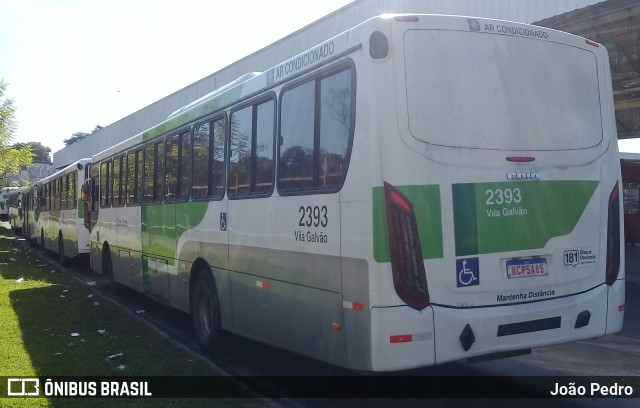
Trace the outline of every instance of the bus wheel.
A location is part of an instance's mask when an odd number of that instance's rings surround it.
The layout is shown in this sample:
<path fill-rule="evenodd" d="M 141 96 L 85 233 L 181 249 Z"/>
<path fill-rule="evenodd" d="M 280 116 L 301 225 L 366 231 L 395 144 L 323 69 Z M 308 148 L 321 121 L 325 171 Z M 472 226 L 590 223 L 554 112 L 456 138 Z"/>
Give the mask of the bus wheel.
<path fill-rule="evenodd" d="M 203 271 L 198 274 L 193 295 L 192 309 L 193 323 L 197 340 L 203 351 L 208 354 L 213 354 L 219 351 L 220 347 L 221 339 L 220 307 L 215 283 L 209 271 Z"/>
<path fill-rule="evenodd" d="M 59 261 L 62 266 L 67 266 L 68 264 L 68 259 L 65 255 L 64 248 L 64 242 L 63 237 L 61 232 L 59 235 L 58 241 L 58 245 Z"/>

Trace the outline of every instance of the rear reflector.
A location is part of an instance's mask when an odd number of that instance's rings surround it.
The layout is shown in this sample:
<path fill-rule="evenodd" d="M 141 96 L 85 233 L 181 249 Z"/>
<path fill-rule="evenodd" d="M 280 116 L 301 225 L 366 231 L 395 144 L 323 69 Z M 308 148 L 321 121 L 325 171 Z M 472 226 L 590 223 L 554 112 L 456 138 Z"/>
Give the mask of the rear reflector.
<path fill-rule="evenodd" d="M 395 290 L 399 297 L 410 307 L 417 310 L 422 310 L 430 304 L 423 258 L 415 213 L 411 202 L 399 191 L 389 184 L 384 183 L 389 242 L 393 281 Z"/>
<path fill-rule="evenodd" d="M 606 260 L 606 282 L 610 287 L 617 280 L 620 267 L 620 219 L 619 196 L 619 188 L 618 183 L 616 183 L 610 195 L 608 203 L 607 245 Z"/>
<path fill-rule="evenodd" d="M 410 334 L 404 334 L 402 335 L 394 335 L 390 336 L 390 343 L 397 343 L 412 342 L 414 337 Z"/>

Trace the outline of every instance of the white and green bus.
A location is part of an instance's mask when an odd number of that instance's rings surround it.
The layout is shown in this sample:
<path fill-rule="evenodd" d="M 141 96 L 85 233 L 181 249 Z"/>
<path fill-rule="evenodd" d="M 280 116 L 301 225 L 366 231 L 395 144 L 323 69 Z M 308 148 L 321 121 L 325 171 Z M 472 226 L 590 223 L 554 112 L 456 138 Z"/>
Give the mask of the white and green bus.
<path fill-rule="evenodd" d="M 92 157 L 86 217 L 91 231 L 91 268 L 110 277 L 114 284 L 127 286 L 192 315 L 198 339 L 204 350 L 215 351 L 222 330 L 356 370 L 391 371 L 602 336 L 621 330 L 624 312 L 624 261 L 621 234 L 620 172 L 608 56 L 604 46 L 574 35 L 529 25 L 478 18 L 426 15 L 387 15 L 367 21 L 263 72 L 246 76 L 178 110 L 164 122 Z"/>
<path fill-rule="evenodd" d="M 8 217 L 9 223 L 13 231 L 17 234 L 21 235 L 23 231 L 22 232 L 23 222 L 23 216 L 22 205 L 23 195 L 27 188 L 22 187 L 18 187 L 9 191 L 8 208 Z"/>
<path fill-rule="evenodd" d="M 9 221 L 9 200 L 11 191 L 14 191 L 18 189 L 18 187 L 2 187 L 0 190 L 0 221 Z"/>
<path fill-rule="evenodd" d="M 37 235 L 38 233 L 36 216 L 36 208 L 39 212 L 37 197 L 37 192 L 39 188 L 39 182 L 35 181 L 31 185 L 26 187 L 22 195 L 22 200 L 23 222 L 22 233 L 25 238 L 28 245 L 31 245 L 37 242 Z"/>
<path fill-rule="evenodd" d="M 35 223 L 35 231 L 38 244 L 49 250 L 56 252 L 63 266 L 69 260 L 89 252 L 90 244 L 89 229 L 85 224 L 84 207 L 85 201 L 81 200 L 81 190 L 88 176 L 90 159 L 81 159 L 76 162 L 57 172 L 35 183 L 35 197 L 37 204 L 32 212 Z M 29 227 L 28 240 L 33 237 Z"/>

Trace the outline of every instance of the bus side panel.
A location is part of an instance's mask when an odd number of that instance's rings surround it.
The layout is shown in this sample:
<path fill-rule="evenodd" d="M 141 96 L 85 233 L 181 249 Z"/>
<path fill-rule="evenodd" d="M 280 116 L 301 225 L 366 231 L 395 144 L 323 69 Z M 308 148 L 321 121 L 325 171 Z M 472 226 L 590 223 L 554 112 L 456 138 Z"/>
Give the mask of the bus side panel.
<path fill-rule="evenodd" d="M 608 309 L 606 324 L 606 334 L 611 334 L 619 332 L 623 326 L 625 301 L 625 279 L 618 279 L 612 286 L 608 288 Z M 624 256 L 621 260 L 622 264 L 622 270 L 624 270 Z"/>
<path fill-rule="evenodd" d="M 120 283 L 132 288 L 140 292 L 143 292 L 142 263 L 141 222 L 141 210 L 139 206 L 134 206 L 130 207 L 121 207 L 117 208 L 117 232 L 118 262 L 116 268 L 114 264 L 114 279 Z"/>
<path fill-rule="evenodd" d="M 268 199 L 241 199 L 228 201 L 229 211 L 228 223 L 229 233 L 229 268 L 231 272 L 231 291 L 234 331 L 242 335 L 344 366 L 346 361 L 341 289 L 340 234 L 340 217 L 339 194 L 318 194 L 281 197 L 272 197 Z"/>
<path fill-rule="evenodd" d="M 76 257 L 79 253 L 79 240 L 77 224 L 78 221 L 77 216 L 77 211 L 74 209 L 69 209 L 65 210 L 60 210 L 61 218 L 59 226 L 63 239 L 64 250 L 65 256 L 71 258 Z M 58 253 L 58 246 L 56 245 L 54 250 Z"/>
<path fill-rule="evenodd" d="M 362 370 L 371 370 L 371 306 L 369 300 L 369 266 L 367 260 L 342 257 L 341 261 L 342 267 L 342 300 L 344 312 L 344 329 L 346 338 L 347 368 Z"/>
<path fill-rule="evenodd" d="M 176 257 L 176 232 L 175 228 L 176 222 L 176 204 L 151 204 L 142 206 L 143 282 L 145 293 L 169 302 L 169 274 L 175 274 L 177 266 Z"/>
<path fill-rule="evenodd" d="M 228 235 L 226 226 L 227 200 L 221 200 L 209 201 L 197 200 L 184 203 L 176 204 L 176 234 L 177 274 L 171 277 L 169 285 L 171 305 L 185 312 L 190 313 L 190 282 L 194 283 L 194 276 L 208 266 L 213 272 L 216 285 L 218 290 L 221 309 L 222 326 L 226 329 L 230 327 L 230 304 L 228 284 Z"/>
<path fill-rule="evenodd" d="M 116 230 L 117 220 L 117 213 L 115 208 L 107 207 L 109 208 L 100 208 L 99 213 L 98 222 L 94 229 L 97 240 L 95 250 L 97 255 L 96 260 L 98 264 L 97 267 L 100 268 L 96 270 L 103 274 L 106 272 L 102 270 L 103 254 L 105 243 L 109 246 L 113 269 L 115 269 L 119 263 L 115 261 L 117 254 L 117 234 Z"/>
<path fill-rule="evenodd" d="M 230 277 L 232 304 L 234 319 L 234 330 L 237 334 L 314 358 L 343 366 L 346 360 L 343 331 L 338 328 L 332 328 L 332 324 L 342 322 L 341 297 L 339 293 L 325 291 L 281 281 L 270 280 L 267 287 L 260 278 L 249 274 L 231 272 Z"/>
<path fill-rule="evenodd" d="M 188 282 L 193 279 L 194 273 L 203 271 L 194 269 L 194 260 L 203 260 L 212 271 L 218 293 L 221 313 L 221 325 L 223 329 L 232 331 L 230 288 L 229 287 L 228 252 L 228 244 L 219 242 L 206 242 L 212 240 L 211 236 L 207 238 L 197 232 L 204 234 L 208 230 L 202 226 L 188 232 L 188 238 L 183 237 L 179 244 L 179 257 L 181 266 L 177 277 L 182 283 L 182 278 L 186 278 Z M 178 282 L 170 287 L 171 305 L 185 312 L 190 314 L 190 296 L 193 294 L 188 292 L 189 287 L 184 288 Z M 218 238 L 227 238 L 223 231 L 219 231 L 214 235 Z"/>
<path fill-rule="evenodd" d="M 431 307 L 418 311 L 405 306 L 399 307 L 374 307 L 371 312 L 372 354 L 373 371 L 388 371 L 408 369 L 431 365 L 435 364 L 434 313 Z"/>

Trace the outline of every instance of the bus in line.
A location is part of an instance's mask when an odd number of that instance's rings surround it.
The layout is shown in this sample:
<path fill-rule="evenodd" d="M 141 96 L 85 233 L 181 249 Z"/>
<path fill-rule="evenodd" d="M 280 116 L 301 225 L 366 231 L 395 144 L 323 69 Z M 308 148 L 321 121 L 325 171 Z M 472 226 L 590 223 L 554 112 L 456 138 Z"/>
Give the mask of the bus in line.
<path fill-rule="evenodd" d="M 18 187 L 2 187 L 0 190 L 0 221 L 9 221 L 9 204 L 10 192 L 18 189 Z"/>
<path fill-rule="evenodd" d="M 90 232 L 90 260 L 92 269 L 109 277 L 113 284 L 126 286 L 191 315 L 197 338 L 203 349 L 214 354 L 225 331 L 351 369 L 375 371 L 393 371 L 598 337 L 621 330 L 624 313 L 624 266 L 620 190 L 621 183 L 609 61 L 605 47 L 588 39 L 541 27 L 482 18 L 428 15 L 385 15 L 370 19 L 262 73 L 248 75 L 176 111 L 165 121 L 93 156 L 83 196 L 86 200 L 85 222 Z M 49 247 L 59 232 L 43 229 Z"/>
<path fill-rule="evenodd" d="M 45 248 L 58 254 L 60 262 L 64 265 L 70 260 L 84 254 L 88 254 L 90 245 L 89 229 L 85 226 L 84 205 L 80 195 L 88 174 L 90 159 L 81 159 L 61 170 L 41 180 L 36 182 L 26 201 L 26 226 L 25 235 L 30 243 L 34 241 Z"/>
<path fill-rule="evenodd" d="M 26 187 L 18 187 L 20 188 L 13 189 L 9 191 L 8 208 L 8 217 L 9 223 L 13 231 L 18 234 L 22 234 L 23 220 L 22 203 L 23 195 L 26 190 Z"/>

